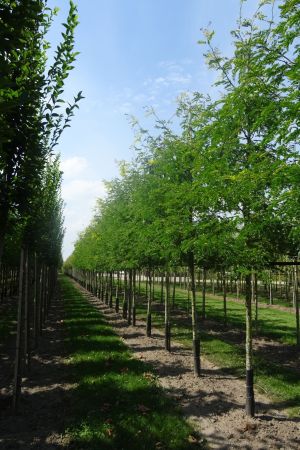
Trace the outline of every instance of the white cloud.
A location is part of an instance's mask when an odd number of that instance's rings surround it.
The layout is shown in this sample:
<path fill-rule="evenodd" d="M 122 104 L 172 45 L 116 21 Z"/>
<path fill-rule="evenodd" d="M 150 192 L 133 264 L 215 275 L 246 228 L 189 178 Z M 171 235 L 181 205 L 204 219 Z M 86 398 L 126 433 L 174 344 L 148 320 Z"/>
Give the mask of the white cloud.
<path fill-rule="evenodd" d="M 105 190 L 104 183 L 99 180 L 76 179 L 69 182 L 65 182 L 62 187 L 62 194 L 63 198 L 67 201 L 72 200 L 78 200 L 78 198 L 82 199 L 83 197 L 88 200 L 92 197 L 104 196 Z"/>
<path fill-rule="evenodd" d="M 99 175 L 95 167 L 91 166 L 86 158 L 81 156 L 73 156 L 62 161 L 61 166 L 64 173 L 62 187 L 62 197 L 65 202 L 65 208 L 64 212 L 66 233 L 63 248 L 63 253 L 64 259 L 72 253 L 74 243 L 77 239 L 79 233 L 89 224 L 92 217 L 97 198 L 104 197 L 106 192 L 104 184 L 99 178 Z"/>
<path fill-rule="evenodd" d="M 88 163 L 86 159 L 87 158 L 76 156 L 70 158 L 62 160 L 61 164 L 61 168 L 64 174 L 64 179 L 71 178 L 73 178 L 77 176 L 83 172 L 88 166 Z"/>

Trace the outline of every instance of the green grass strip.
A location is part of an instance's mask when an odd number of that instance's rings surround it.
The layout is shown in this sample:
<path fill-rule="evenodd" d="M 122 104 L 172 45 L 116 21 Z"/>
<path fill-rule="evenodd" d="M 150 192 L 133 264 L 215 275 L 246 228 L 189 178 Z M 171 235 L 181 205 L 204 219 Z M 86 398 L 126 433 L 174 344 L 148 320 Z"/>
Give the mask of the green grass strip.
<path fill-rule="evenodd" d="M 286 344 L 292 345 L 296 343 L 296 321 L 294 313 L 273 308 L 260 307 L 258 311 L 258 321 L 257 325 L 258 335 L 274 339 Z M 227 325 L 244 330 L 245 328 L 245 307 L 243 301 L 241 303 L 227 299 Z M 206 299 L 206 318 L 222 323 L 224 319 L 223 304 L 223 299 L 219 296 L 214 296 L 211 294 L 207 294 Z M 176 289 L 175 304 L 185 310 L 189 307 L 187 297 L 187 291 L 177 287 Z M 197 300 L 198 310 L 202 311 L 202 301 L 201 292 L 197 292 Z M 155 286 L 155 298 L 160 299 L 160 287 L 157 283 Z M 145 283 L 142 283 L 142 287 L 145 288 Z M 254 316 L 254 305 L 253 307 L 253 318 Z"/>
<path fill-rule="evenodd" d="M 69 280 L 64 277 L 61 280 L 62 294 L 65 307 L 65 323 L 67 331 L 67 346 L 71 356 L 70 363 L 74 382 L 79 383 L 73 394 L 72 416 L 68 431 L 72 444 L 72 448 L 78 449 L 101 450 L 111 449 L 136 450 L 169 449 L 184 450 L 204 448 L 204 444 L 193 438 L 195 434 L 190 427 L 183 419 L 180 412 L 172 400 L 168 398 L 157 384 L 149 366 L 133 358 L 132 354 L 108 325 L 99 311 L 89 304 Z"/>

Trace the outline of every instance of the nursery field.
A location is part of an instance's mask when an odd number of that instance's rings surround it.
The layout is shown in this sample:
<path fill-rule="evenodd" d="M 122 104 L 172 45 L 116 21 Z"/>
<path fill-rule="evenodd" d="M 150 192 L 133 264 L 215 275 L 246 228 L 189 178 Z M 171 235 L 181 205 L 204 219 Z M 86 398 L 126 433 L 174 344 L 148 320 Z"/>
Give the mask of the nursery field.
<path fill-rule="evenodd" d="M 254 354 L 255 380 L 257 387 L 278 401 L 282 409 L 287 409 L 289 414 L 300 416 L 299 402 L 300 398 L 300 361 L 299 352 L 295 344 L 295 320 L 294 313 L 282 311 L 275 308 L 267 308 L 261 307 L 259 311 L 258 331 L 254 338 Z M 219 297 L 208 295 L 206 306 L 206 320 L 201 321 L 200 329 L 202 353 L 226 372 L 242 376 L 244 372 L 245 348 L 245 308 L 243 302 L 239 302 L 227 300 L 227 327 L 223 326 L 223 300 Z M 187 291 L 178 288 L 175 300 L 176 307 L 171 314 L 172 338 L 190 346 L 192 340 L 190 320 L 186 310 L 187 300 Z M 160 289 L 158 285 L 155 290 L 156 296 L 156 301 L 153 306 L 153 324 L 160 328 L 164 328 L 164 306 L 159 302 Z M 146 318 L 146 301 L 139 303 L 137 311 L 141 318 Z"/>

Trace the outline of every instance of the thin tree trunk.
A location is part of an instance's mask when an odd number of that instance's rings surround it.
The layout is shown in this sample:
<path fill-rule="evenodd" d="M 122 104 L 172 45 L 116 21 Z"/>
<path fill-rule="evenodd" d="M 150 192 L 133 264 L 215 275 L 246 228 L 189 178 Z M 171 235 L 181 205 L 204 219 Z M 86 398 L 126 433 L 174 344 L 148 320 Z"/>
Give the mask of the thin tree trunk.
<path fill-rule="evenodd" d="M 166 291 L 165 300 L 165 349 L 170 352 L 171 350 L 171 334 L 170 313 L 170 275 L 168 271 L 167 270 L 165 277 L 165 293 Z"/>
<path fill-rule="evenodd" d="M 254 393 L 253 380 L 253 359 L 252 336 L 252 313 L 251 290 L 251 274 L 247 274 L 245 278 L 245 286 L 246 290 L 245 294 L 246 312 L 246 402 L 245 409 L 247 416 L 254 417 L 255 405 Z"/>
<path fill-rule="evenodd" d="M 151 284 L 151 271 L 149 270 L 148 278 L 149 282 L 148 296 L 147 301 L 147 309 L 146 328 L 146 333 L 149 338 L 151 335 L 151 330 L 152 326 L 151 321 L 152 321 L 151 310 L 152 303 Z"/>
<path fill-rule="evenodd" d="M 223 303 L 224 321 L 224 327 L 227 327 L 227 290 L 226 279 L 226 275 L 225 268 L 222 272 L 222 276 L 223 294 Z"/>
<path fill-rule="evenodd" d="M 136 326 L 136 270 L 133 270 L 133 275 L 132 292 L 132 322 L 133 326 Z"/>
<path fill-rule="evenodd" d="M 203 268 L 202 275 L 202 319 L 205 320 L 206 318 L 206 272 L 207 274 L 206 268 Z"/>
<path fill-rule="evenodd" d="M 192 324 L 193 346 L 194 370 L 194 376 L 199 377 L 201 372 L 200 353 L 200 336 L 199 331 L 197 314 L 196 307 L 196 296 L 195 277 L 195 273 L 194 256 L 192 253 L 190 256 L 189 267 L 191 282 L 191 290 L 192 296 L 191 300 L 192 320 Z"/>
<path fill-rule="evenodd" d="M 132 269 L 130 269 L 129 272 L 129 280 L 128 299 L 128 308 L 127 321 L 128 325 L 131 325 L 132 321 L 132 298 L 133 284 L 133 280 Z"/>
<path fill-rule="evenodd" d="M 161 290 L 160 297 L 160 301 L 161 305 L 163 303 L 164 295 L 164 278 L 162 274 L 161 275 Z"/>
<path fill-rule="evenodd" d="M 27 246 L 24 255 L 24 361 L 26 370 L 30 370 L 30 329 L 29 306 L 29 254 Z"/>
<path fill-rule="evenodd" d="M 272 279 L 272 273 L 273 272 L 269 271 L 269 304 L 272 305 L 273 305 L 273 296 Z"/>
<path fill-rule="evenodd" d="M 112 308 L 113 306 L 113 273 L 114 272 L 110 271 L 110 281 L 109 298 L 109 307 Z"/>
<path fill-rule="evenodd" d="M 19 282 L 18 312 L 17 323 L 16 346 L 16 350 L 14 370 L 13 396 L 13 400 L 12 404 L 14 412 L 17 412 L 21 390 L 21 378 L 22 356 L 22 348 L 23 342 L 22 338 L 23 330 L 23 295 L 24 273 L 24 261 L 25 259 L 24 250 L 22 247 L 21 252 L 20 259 Z"/>
<path fill-rule="evenodd" d="M 299 305 L 298 284 L 298 272 L 296 264 L 293 268 L 293 303 L 295 306 L 296 329 L 296 343 L 298 348 L 300 348 L 300 336 L 299 315 Z"/>
<path fill-rule="evenodd" d="M 117 275 L 117 284 L 116 288 L 115 303 L 115 310 L 117 314 L 119 311 L 119 299 L 120 283 L 120 274 L 118 270 Z"/>
<path fill-rule="evenodd" d="M 128 307 L 127 298 L 128 294 L 127 289 L 127 272 L 125 269 L 124 274 L 124 290 L 123 301 L 122 314 L 124 319 L 127 319 Z"/>
<path fill-rule="evenodd" d="M 176 290 L 176 271 L 174 274 L 173 284 L 172 299 L 172 309 L 176 308 L 175 307 Z"/>

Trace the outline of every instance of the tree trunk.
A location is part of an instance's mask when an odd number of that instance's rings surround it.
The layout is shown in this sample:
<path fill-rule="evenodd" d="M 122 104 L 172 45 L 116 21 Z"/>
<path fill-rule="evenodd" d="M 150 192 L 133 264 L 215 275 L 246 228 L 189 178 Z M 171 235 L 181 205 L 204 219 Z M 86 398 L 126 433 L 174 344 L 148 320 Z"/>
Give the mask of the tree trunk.
<path fill-rule="evenodd" d="M 252 301 L 255 307 L 255 331 L 257 335 L 258 333 L 258 292 L 257 277 L 257 273 L 252 273 Z"/>
<path fill-rule="evenodd" d="M 117 281 L 115 297 L 115 310 L 117 314 L 119 311 L 119 299 L 120 283 L 120 275 L 118 270 L 117 275 Z"/>
<path fill-rule="evenodd" d="M 300 338 L 299 319 L 299 307 L 298 278 L 298 272 L 296 264 L 294 267 L 293 274 L 293 303 L 295 307 L 296 328 L 296 343 L 298 348 L 300 348 Z"/>
<path fill-rule="evenodd" d="M 129 280 L 128 299 L 128 308 L 127 321 L 128 325 L 131 325 L 132 321 L 132 304 L 133 278 L 132 269 L 130 269 L 129 272 Z"/>
<path fill-rule="evenodd" d="M 273 295 L 272 278 L 272 273 L 273 272 L 269 271 L 269 304 L 272 305 L 273 305 Z"/>
<path fill-rule="evenodd" d="M 190 256 L 189 267 L 191 282 L 191 290 L 192 296 L 191 300 L 192 322 L 193 347 L 194 369 L 194 376 L 199 377 L 201 372 L 200 353 L 200 339 L 198 323 L 196 307 L 196 294 L 195 277 L 195 273 L 194 256 L 192 253 Z"/>
<path fill-rule="evenodd" d="M 163 303 L 164 295 L 164 278 L 162 273 L 161 276 L 161 290 L 160 297 L 160 301 L 161 305 Z"/>
<path fill-rule="evenodd" d="M 133 326 L 136 326 L 136 270 L 133 270 L 133 275 L 132 292 L 132 322 Z"/>
<path fill-rule="evenodd" d="M 205 320 L 206 316 L 206 272 L 207 274 L 206 268 L 203 268 L 202 275 L 202 319 Z"/>
<path fill-rule="evenodd" d="M 13 404 L 12 404 L 14 412 L 17 412 L 20 394 L 21 392 L 21 378 L 22 356 L 22 351 L 23 341 L 22 337 L 23 333 L 23 296 L 24 274 L 24 250 L 22 247 L 21 252 L 20 260 L 19 281 L 18 308 L 17 326 L 16 343 L 16 350 L 14 370 L 13 396 Z"/>
<path fill-rule="evenodd" d="M 149 338 L 151 335 L 151 330 L 152 326 L 151 321 L 152 320 L 151 313 L 152 300 L 151 285 L 151 272 L 149 269 L 148 281 L 149 279 L 149 288 L 147 294 L 148 294 L 147 303 L 147 310 L 146 329 L 146 333 Z"/>
<path fill-rule="evenodd" d="M 127 304 L 127 272 L 125 269 L 124 274 L 124 287 L 123 300 L 122 315 L 124 319 L 127 319 L 127 309 L 128 311 Z"/>
<path fill-rule="evenodd" d="M 253 360 L 252 337 L 252 313 L 251 290 L 251 274 L 247 274 L 245 278 L 245 286 L 246 290 L 245 294 L 246 318 L 246 403 L 245 410 L 247 415 L 253 417 L 255 409 L 254 391 L 253 384 Z"/>
<path fill-rule="evenodd" d="M 165 297 L 165 349 L 170 352 L 171 350 L 171 336 L 170 315 L 170 275 L 168 271 L 167 270 L 165 277 L 165 290 L 166 294 Z"/>
<path fill-rule="evenodd" d="M 176 291 L 176 272 L 174 273 L 173 284 L 172 299 L 172 309 L 176 308 L 175 307 L 175 303 Z"/>
<path fill-rule="evenodd" d="M 109 307 L 112 308 L 113 306 L 113 273 L 114 272 L 110 271 L 110 281 L 109 298 Z"/>
<path fill-rule="evenodd" d="M 29 265 L 29 252 L 27 246 L 24 252 L 24 361 L 26 370 L 30 370 L 30 327 L 29 306 L 29 270 L 30 272 Z"/>
<path fill-rule="evenodd" d="M 226 275 L 225 268 L 222 272 L 222 276 L 223 294 L 223 303 L 224 321 L 224 327 L 227 327 L 227 290 L 226 279 Z"/>

